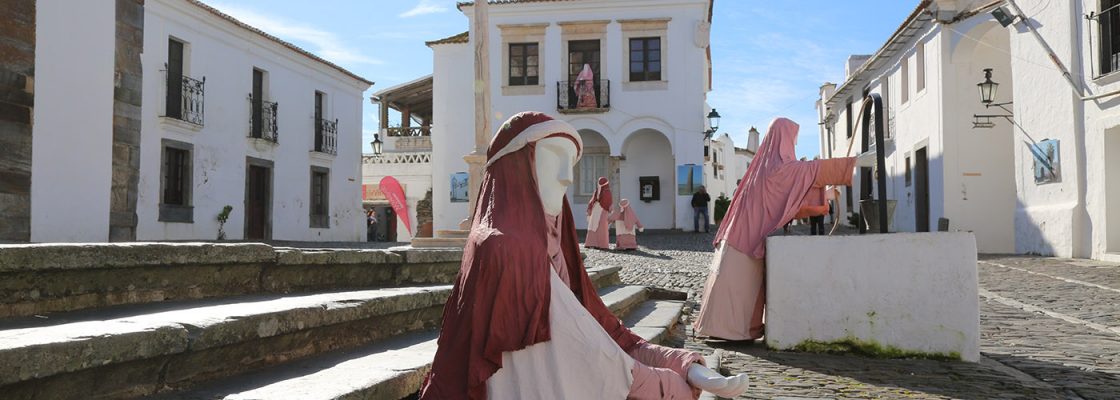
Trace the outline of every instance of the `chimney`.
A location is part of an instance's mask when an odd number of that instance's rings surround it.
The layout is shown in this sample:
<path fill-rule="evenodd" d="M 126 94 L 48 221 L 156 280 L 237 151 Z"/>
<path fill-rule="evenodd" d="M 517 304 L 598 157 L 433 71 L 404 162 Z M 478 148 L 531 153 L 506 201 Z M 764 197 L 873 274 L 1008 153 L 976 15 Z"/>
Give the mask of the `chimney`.
<path fill-rule="evenodd" d="M 755 127 L 751 127 L 749 131 L 747 149 L 756 154 L 759 148 L 760 138 L 760 133 Z"/>

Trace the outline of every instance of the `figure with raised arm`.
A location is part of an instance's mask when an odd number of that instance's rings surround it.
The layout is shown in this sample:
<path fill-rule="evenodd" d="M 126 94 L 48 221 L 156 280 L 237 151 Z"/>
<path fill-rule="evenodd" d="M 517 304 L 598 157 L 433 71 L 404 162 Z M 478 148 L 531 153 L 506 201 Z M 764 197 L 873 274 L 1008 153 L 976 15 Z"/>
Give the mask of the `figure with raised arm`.
<path fill-rule="evenodd" d="M 585 247 L 606 250 L 610 249 L 609 226 L 610 221 L 609 218 L 613 202 L 609 181 L 604 177 L 599 177 L 596 189 L 588 204 L 587 209 L 588 226 L 585 243 Z"/>
<path fill-rule="evenodd" d="M 611 214 L 610 221 L 614 223 L 616 235 L 615 250 L 637 250 L 638 246 L 636 240 L 636 231 L 644 231 L 644 227 L 632 208 L 629 199 L 622 199 L 619 204 L 619 208 Z"/>

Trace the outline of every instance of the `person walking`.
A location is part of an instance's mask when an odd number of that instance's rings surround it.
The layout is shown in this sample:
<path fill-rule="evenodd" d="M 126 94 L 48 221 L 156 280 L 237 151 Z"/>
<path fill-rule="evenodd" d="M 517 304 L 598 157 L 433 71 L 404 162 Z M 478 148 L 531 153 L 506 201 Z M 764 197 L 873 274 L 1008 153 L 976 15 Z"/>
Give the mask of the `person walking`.
<path fill-rule="evenodd" d="M 694 230 L 699 233 L 699 218 L 703 215 L 705 233 L 710 233 L 710 226 L 708 209 L 708 205 L 711 199 L 704 186 L 700 186 L 697 192 L 692 196 L 691 204 L 694 210 Z"/>

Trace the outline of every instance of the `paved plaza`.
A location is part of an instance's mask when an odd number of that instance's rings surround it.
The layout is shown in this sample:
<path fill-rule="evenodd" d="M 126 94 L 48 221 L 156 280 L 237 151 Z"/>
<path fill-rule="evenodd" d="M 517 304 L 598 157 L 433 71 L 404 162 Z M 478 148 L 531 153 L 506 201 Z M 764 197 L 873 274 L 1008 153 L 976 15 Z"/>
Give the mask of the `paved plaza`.
<path fill-rule="evenodd" d="M 979 261 L 982 361 L 978 363 L 874 359 L 862 357 L 768 351 L 761 343 L 701 341 L 693 338 L 687 328 L 679 333 L 678 343 L 707 354 L 718 350 L 725 351 L 723 367 L 732 372 L 749 372 L 752 380 L 751 389 L 740 398 L 753 399 L 856 398 L 985 399 L 1120 399 L 1120 266 L 1095 261 L 1029 257 L 981 256 Z M 627 283 L 655 286 L 688 292 L 692 312 L 699 309 L 700 296 L 711 258 L 711 234 L 655 233 L 638 236 L 643 248 L 634 252 L 611 252 L 586 249 L 589 264 L 622 266 L 621 277 Z M 803 234 L 796 227 L 793 234 Z"/>

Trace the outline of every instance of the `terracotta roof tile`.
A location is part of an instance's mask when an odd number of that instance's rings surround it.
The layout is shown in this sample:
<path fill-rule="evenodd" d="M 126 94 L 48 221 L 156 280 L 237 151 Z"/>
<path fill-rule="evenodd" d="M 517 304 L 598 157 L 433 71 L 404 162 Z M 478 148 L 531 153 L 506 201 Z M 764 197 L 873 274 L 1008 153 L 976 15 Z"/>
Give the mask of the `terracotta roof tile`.
<path fill-rule="evenodd" d="M 325 65 L 366 84 L 373 85 L 374 83 L 339 66 L 299 47 L 245 23 L 206 4 L 198 0 L 186 0 L 187 2 L 197 6 L 212 14 L 228 21 L 242 28 L 259 35 L 311 59 Z"/>
<path fill-rule="evenodd" d="M 424 42 L 428 47 L 435 45 L 445 44 L 468 43 L 469 39 L 469 31 L 467 31 L 456 35 L 432 41 Z"/>

